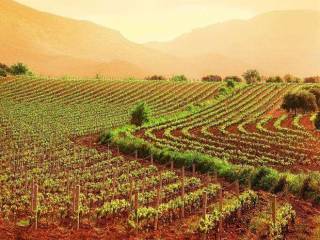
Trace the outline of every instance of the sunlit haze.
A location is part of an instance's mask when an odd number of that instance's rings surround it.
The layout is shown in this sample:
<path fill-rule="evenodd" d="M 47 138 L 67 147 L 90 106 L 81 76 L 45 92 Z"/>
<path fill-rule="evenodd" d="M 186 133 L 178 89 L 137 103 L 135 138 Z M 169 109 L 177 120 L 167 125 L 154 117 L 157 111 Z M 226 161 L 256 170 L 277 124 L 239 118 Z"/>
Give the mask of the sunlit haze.
<path fill-rule="evenodd" d="M 170 40 L 178 36 L 183 33 L 191 31 L 192 29 L 231 19 L 244 19 L 252 17 L 263 12 L 276 10 L 305 9 L 320 10 L 320 1 L 318 0 L 259 0 L 153 0 L 50 0 L 16 0 L 21 3 L 30 6 L 36 9 L 72 18 L 88 20 L 119 31 L 128 39 L 137 42 L 160 41 Z"/>

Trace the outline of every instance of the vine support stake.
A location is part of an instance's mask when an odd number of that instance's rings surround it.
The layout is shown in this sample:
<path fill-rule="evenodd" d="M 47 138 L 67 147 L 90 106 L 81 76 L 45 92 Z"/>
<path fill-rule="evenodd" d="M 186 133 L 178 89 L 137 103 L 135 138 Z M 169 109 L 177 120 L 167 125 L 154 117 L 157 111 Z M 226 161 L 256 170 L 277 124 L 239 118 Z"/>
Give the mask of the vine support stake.
<path fill-rule="evenodd" d="M 183 165 L 182 170 L 182 177 L 181 181 L 182 185 L 181 195 L 182 201 L 181 216 L 181 218 L 184 218 L 185 212 L 184 200 L 185 190 L 185 183 L 184 185 L 185 179 L 184 180 L 185 176 L 185 168 Z"/>
<path fill-rule="evenodd" d="M 137 192 L 139 191 L 135 192 L 134 199 L 134 208 L 136 216 L 136 224 L 140 223 L 139 222 L 138 215 L 137 216 L 139 205 L 138 199 L 139 195 L 139 192 Z"/>
<path fill-rule="evenodd" d="M 171 171 L 173 171 L 174 165 L 173 161 L 171 159 L 170 163 L 170 167 Z"/>
<path fill-rule="evenodd" d="M 239 198 L 240 193 L 239 182 L 240 181 L 236 180 L 235 185 L 235 189 L 237 197 Z M 241 216 L 241 210 L 239 207 L 237 210 L 237 216 L 239 220 Z"/>
<path fill-rule="evenodd" d="M 138 150 L 135 150 L 135 158 L 137 161 L 138 157 Z"/>
<path fill-rule="evenodd" d="M 217 239 L 220 240 L 222 236 L 223 229 L 223 225 L 222 218 L 219 222 L 217 234 Z M 221 188 L 219 191 L 219 211 L 222 212 L 223 206 L 223 193 Z"/>
<path fill-rule="evenodd" d="M 76 188 L 75 196 L 76 198 L 76 206 L 77 222 L 77 230 L 79 230 L 80 226 L 80 210 L 79 212 L 80 208 L 80 185 L 77 185 Z"/>
<path fill-rule="evenodd" d="M 195 164 L 193 162 L 192 167 L 192 176 L 195 177 Z"/>
<path fill-rule="evenodd" d="M 39 229 L 38 228 L 38 184 L 35 184 L 34 187 L 34 194 L 33 198 L 34 202 L 34 206 L 35 222 L 35 230 Z"/>
<path fill-rule="evenodd" d="M 272 221 L 275 226 L 276 223 L 276 196 L 273 196 L 272 199 Z"/>
<path fill-rule="evenodd" d="M 154 163 L 153 155 L 152 153 L 150 159 L 151 157 L 151 165 L 155 164 Z"/>
<path fill-rule="evenodd" d="M 158 188 L 157 189 L 157 196 L 156 207 L 157 211 L 159 209 L 160 201 L 160 197 L 161 191 L 160 187 Z M 159 229 L 158 228 L 158 224 L 159 218 L 158 211 L 155 218 L 154 227 L 155 230 Z"/>
<path fill-rule="evenodd" d="M 206 217 L 207 205 L 207 192 L 204 192 L 203 195 L 203 213 L 204 219 Z"/>

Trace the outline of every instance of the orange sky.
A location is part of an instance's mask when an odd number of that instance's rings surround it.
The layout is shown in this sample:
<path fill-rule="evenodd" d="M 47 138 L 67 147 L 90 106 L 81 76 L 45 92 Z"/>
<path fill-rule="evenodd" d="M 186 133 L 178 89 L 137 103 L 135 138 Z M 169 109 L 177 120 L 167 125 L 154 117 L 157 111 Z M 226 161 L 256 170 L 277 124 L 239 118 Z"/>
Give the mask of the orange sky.
<path fill-rule="evenodd" d="M 16 0 L 16 1 L 35 8 L 41 10 L 72 18 L 89 20 L 108 27 L 118 30 L 127 38 L 135 42 L 160 41 L 169 40 L 183 33 L 191 31 L 192 29 L 231 19 L 244 19 L 252 17 L 260 13 L 274 10 L 307 9 L 320 10 L 320 0 Z"/>

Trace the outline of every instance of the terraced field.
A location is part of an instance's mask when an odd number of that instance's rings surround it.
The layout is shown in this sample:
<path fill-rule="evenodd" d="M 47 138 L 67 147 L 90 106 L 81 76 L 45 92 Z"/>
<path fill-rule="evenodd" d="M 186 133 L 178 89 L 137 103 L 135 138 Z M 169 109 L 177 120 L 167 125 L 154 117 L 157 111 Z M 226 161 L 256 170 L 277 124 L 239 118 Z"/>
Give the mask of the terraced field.
<path fill-rule="evenodd" d="M 192 112 L 185 118 L 180 118 L 139 130 L 136 134 L 160 147 L 168 147 L 182 151 L 190 149 L 205 152 L 215 156 L 224 157 L 236 162 L 255 164 L 270 164 L 278 166 L 301 164 L 307 168 L 312 165 L 307 160 L 318 161 L 317 135 L 312 130 L 309 116 L 298 116 L 293 119 L 284 113 L 272 112 L 285 92 L 300 85 L 255 85 L 236 91 L 232 95 L 210 102 L 217 95 L 222 84 L 137 81 L 121 81 L 35 78 L 24 77 L 0 79 L 0 239 L 196 239 L 221 237 L 225 239 L 256 239 L 261 233 L 255 227 L 254 221 L 263 221 L 263 236 L 273 239 L 296 239 L 311 236 L 316 228 L 315 219 L 320 212 L 318 208 L 286 193 L 278 195 L 276 207 L 270 208 L 275 198 L 271 193 L 250 189 L 250 185 L 239 185 L 237 181 L 231 183 L 216 175 L 200 173 L 194 164 L 191 170 L 172 162 L 168 165 L 159 165 L 151 155 L 142 158 L 136 151 L 130 155 L 121 153 L 117 146 L 101 145 L 97 135 L 99 131 L 128 123 L 130 110 L 138 101 L 145 101 L 153 110 L 155 118 L 174 114 L 185 110 L 189 104 L 201 106 L 198 111 Z"/>
<path fill-rule="evenodd" d="M 283 95 L 290 90 L 298 89 L 301 85 L 287 84 L 261 84 L 259 85 L 249 86 L 233 96 L 213 105 L 209 106 L 194 114 L 182 119 L 166 122 L 160 125 L 140 129 L 136 135 L 145 139 L 162 148 L 169 148 L 180 151 L 190 150 L 194 150 L 209 154 L 221 158 L 225 158 L 235 163 L 257 165 L 265 164 L 275 166 L 282 169 L 290 167 L 294 168 L 318 170 L 320 162 L 320 147 L 319 136 L 313 128 L 310 120 L 311 116 L 302 115 L 292 116 L 278 109 L 281 103 Z"/>

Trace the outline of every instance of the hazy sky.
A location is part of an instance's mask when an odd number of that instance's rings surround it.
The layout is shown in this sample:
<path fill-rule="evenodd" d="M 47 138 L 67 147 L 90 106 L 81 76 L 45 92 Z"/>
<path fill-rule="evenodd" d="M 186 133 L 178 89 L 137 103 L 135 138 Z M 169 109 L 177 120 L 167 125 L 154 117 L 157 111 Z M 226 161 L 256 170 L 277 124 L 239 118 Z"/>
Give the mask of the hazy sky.
<path fill-rule="evenodd" d="M 31 6 L 37 9 L 73 18 L 89 20 L 113 29 L 119 30 L 125 37 L 133 41 L 140 42 L 145 42 L 155 40 L 169 40 L 183 33 L 190 31 L 195 28 L 209 25 L 221 21 L 232 19 L 246 19 L 263 12 L 275 10 L 302 9 L 307 9 L 320 10 L 320 0 L 15 0 L 21 3 Z"/>

